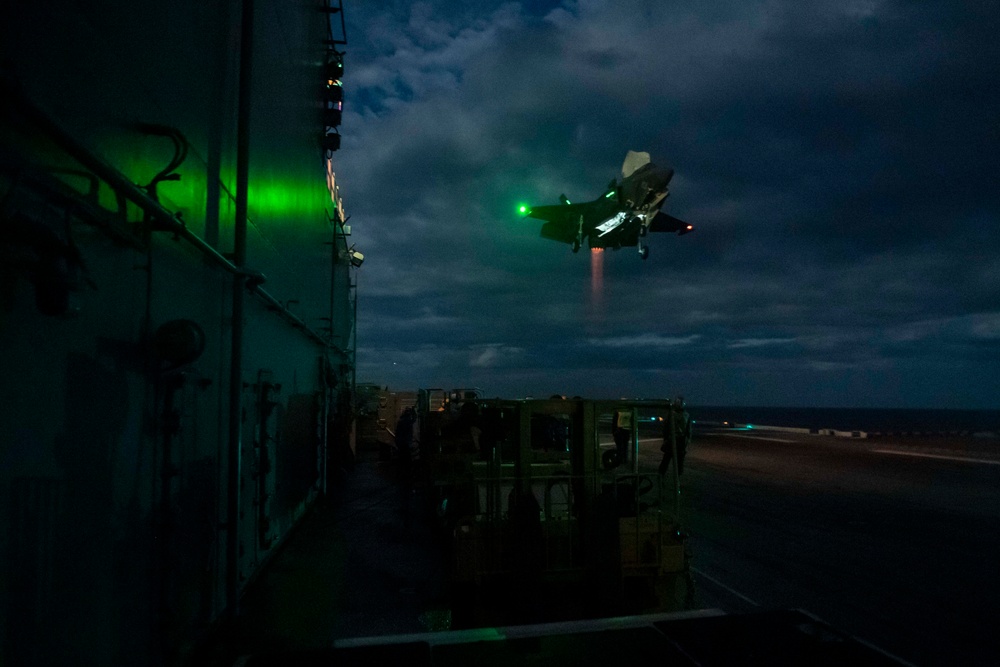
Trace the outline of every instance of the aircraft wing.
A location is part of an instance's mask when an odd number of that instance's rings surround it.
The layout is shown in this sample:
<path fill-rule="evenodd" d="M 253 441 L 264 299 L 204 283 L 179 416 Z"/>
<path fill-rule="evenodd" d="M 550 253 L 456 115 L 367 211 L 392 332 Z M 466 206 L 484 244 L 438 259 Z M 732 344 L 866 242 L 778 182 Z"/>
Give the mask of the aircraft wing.
<path fill-rule="evenodd" d="M 649 227 L 649 231 L 654 232 L 674 232 L 681 236 L 694 230 L 693 225 L 672 216 L 661 211 L 656 214 Z"/>
<path fill-rule="evenodd" d="M 551 205 L 531 207 L 526 210 L 525 215 L 535 218 L 552 222 L 560 222 L 566 220 L 579 221 L 579 216 L 584 213 L 585 204 L 560 204 L 558 205 Z"/>
<path fill-rule="evenodd" d="M 563 204 L 532 207 L 525 212 L 526 216 L 547 221 L 541 228 L 540 235 L 545 238 L 571 244 L 578 238 L 580 216 L 583 215 L 585 206 L 581 204 Z"/>

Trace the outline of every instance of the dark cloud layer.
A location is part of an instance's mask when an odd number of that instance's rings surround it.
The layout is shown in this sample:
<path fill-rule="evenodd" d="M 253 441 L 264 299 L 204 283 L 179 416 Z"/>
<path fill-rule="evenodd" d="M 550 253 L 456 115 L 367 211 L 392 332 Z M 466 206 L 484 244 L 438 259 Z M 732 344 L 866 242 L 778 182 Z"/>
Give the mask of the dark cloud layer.
<path fill-rule="evenodd" d="M 349 5 L 344 148 L 336 155 L 339 178 L 365 264 L 359 273 L 358 378 L 407 389 L 422 386 L 480 386 L 493 395 L 685 396 L 702 404 L 993 407 L 1000 392 L 1000 239 L 996 190 L 1000 61 L 997 13 L 988 3 L 820 2 L 711 3 L 707 9 L 681 2 L 561 2 L 383 3 Z M 669 210 L 699 227 L 694 235 L 651 239 L 651 257 L 643 263 L 632 248 L 603 254 L 598 260 L 538 237 L 538 222 L 514 215 L 518 202 L 553 203 L 561 192 L 575 200 L 595 197 L 617 172 L 628 149 L 645 150 L 676 169 Z M 591 270 L 600 261 L 599 287 Z"/>

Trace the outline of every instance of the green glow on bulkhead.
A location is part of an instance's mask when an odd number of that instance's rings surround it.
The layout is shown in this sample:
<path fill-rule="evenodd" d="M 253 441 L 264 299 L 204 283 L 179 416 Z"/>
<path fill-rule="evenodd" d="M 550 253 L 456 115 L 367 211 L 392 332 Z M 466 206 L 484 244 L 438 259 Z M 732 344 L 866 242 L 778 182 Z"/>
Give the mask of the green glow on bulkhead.
<path fill-rule="evenodd" d="M 324 182 L 318 173 L 315 183 L 299 183 L 292 181 L 250 185 L 248 197 L 248 207 L 252 215 L 263 217 L 309 216 L 322 212 L 324 206 L 333 208 Z"/>
<path fill-rule="evenodd" d="M 270 164 L 264 152 L 259 152 L 256 165 L 251 167 L 248 201 L 249 217 L 262 228 L 319 227 L 327 224 L 326 214 L 335 211 L 324 173 L 320 166 L 314 169 L 294 164 Z M 137 137 L 132 133 L 101 138 L 98 152 L 133 183 L 144 189 L 169 162 L 173 152 L 169 142 L 161 137 Z M 180 180 L 161 180 L 154 189 L 161 205 L 170 211 L 181 213 L 186 225 L 196 233 L 202 233 L 209 194 L 205 162 L 192 151 L 176 171 Z M 233 225 L 236 190 L 234 167 L 224 167 L 221 172 L 218 203 L 220 228 L 224 229 Z M 101 206 L 113 212 L 119 205 L 114 190 L 102 182 L 98 190 L 98 200 Z M 75 189 L 86 193 L 90 181 L 67 174 L 64 179 Z M 139 222 L 144 216 L 137 206 L 129 204 L 126 218 L 132 222 Z"/>

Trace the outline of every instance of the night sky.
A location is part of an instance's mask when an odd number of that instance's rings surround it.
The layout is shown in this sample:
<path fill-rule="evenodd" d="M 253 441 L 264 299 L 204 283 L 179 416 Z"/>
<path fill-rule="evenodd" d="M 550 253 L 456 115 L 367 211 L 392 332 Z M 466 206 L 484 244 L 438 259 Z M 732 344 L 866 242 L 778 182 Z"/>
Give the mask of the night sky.
<path fill-rule="evenodd" d="M 347 28 L 343 146 L 334 159 L 356 245 L 366 258 L 358 274 L 358 379 L 401 389 L 477 386 L 490 396 L 685 397 L 691 404 L 800 406 L 996 408 L 1000 391 L 1000 244 L 999 232 L 1000 22 L 993 2 L 788 1 L 703 3 L 627 0 L 560 2 L 344 2 Z M 665 211 L 697 226 L 691 235 L 651 234 L 648 261 L 630 247 L 597 255 L 538 237 L 541 221 L 517 215 L 518 204 L 555 204 L 562 192 L 575 202 L 599 197 L 630 149 L 649 152 L 654 163 L 676 169 Z"/>

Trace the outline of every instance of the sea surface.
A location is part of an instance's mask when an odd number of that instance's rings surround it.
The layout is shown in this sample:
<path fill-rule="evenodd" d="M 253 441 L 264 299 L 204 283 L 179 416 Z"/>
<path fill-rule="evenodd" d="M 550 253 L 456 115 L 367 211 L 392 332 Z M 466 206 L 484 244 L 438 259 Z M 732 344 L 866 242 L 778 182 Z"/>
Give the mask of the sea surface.
<path fill-rule="evenodd" d="M 871 433 L 892 433 L 935 434 L 939 433 L 990 434 L 1000 433 L 1000 410 L 894 409 L 852 408 L 789 408 L 767 407 L 688 406 L 688 410 L 694 420 L 702 423 L 727 421 L 733 423 L 817 429 L 831 429 L 845 431 L 863 431 Z"/>

